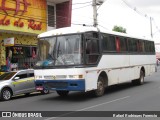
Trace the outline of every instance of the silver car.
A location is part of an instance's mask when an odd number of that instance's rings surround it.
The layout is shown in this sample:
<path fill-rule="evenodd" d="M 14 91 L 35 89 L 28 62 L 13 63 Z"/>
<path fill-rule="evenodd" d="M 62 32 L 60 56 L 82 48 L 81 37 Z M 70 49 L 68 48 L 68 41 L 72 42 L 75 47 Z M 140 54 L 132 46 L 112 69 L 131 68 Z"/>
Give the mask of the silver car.
<path fill-rule="evenodd" d="M 36 91 L 34 79 L 34 70 L 32 69 L 28 69 L 26 70 L 22 70 L 10 72 L 4 73 L 4 74 L 0 76 L 0 99 L 4 100 L 8 100 L 11 99 L 12 96 L 15 96 L 19 94 L 24 94 L 28 95 L 32 92 L 35 92 Z M 41 93 L 46 94 L 50 92 L 47 90 L 42 90 Z"/>

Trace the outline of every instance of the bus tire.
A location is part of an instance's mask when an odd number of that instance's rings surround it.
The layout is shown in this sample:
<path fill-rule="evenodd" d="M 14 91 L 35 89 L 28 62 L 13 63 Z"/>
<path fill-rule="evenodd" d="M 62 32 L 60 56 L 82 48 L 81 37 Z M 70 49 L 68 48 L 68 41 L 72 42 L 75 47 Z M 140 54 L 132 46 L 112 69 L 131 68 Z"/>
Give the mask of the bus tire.
<path fill-rule="evenodd" d="M 138 85 L 140 85 L 144 84 L 144 73 L 141 69 L 140 73 L 140 77 L 137 81 Z"/>
<path fill-rule="evenodd" d="M 100 96 L 104 95 L 105 89 L 104 81 L 103 77 L 100 76 L 97 83 L 97 88 L 98 89 L 94 90 L 94 94 L 96 97 L 100 97 Z"/>
<path fill-rule="evenodd" d="M 135 85 L 143 85 L 144 83 L 144 73 L 141 69 L 140 74 L 140 75 L 139 79 L 135 80 L 134 80 L 131 82 Z"/>
<path fill-rule="evenodd" d="M 11 99 L 12 95 L 12 91 L 8 88 L 4 88 L 1 93 L 1 94 L 0 98 L 4 101 L 7 101 Z"/>
<path fill-rule="evenodd" d="M 69 91 L 56 91 L 59 96 L 64 97 L 68 96 Z"/>

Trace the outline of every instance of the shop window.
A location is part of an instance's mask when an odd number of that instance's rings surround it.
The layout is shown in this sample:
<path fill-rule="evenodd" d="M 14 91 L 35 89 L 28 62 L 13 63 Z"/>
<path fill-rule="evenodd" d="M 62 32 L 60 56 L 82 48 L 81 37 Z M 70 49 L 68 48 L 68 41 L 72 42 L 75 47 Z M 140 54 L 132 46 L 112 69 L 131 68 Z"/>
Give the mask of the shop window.
<path fill-rule="evenodd" d="M 51 5 L 48 5 L 48 26 L 53 27 L 55 27 L 55 7 Z"/>
<path fill-rule="evenodd" d="M 33 68 L 33 67 L 36 62 L 36 56 L 37 48 L 35 47 L 19 46 L 15 46 L 11 47 L 6 47 L 6 59 L 7 63 L 6 61 L 7 69 L 10 71 L 11 70 L 24 69 Z"/>

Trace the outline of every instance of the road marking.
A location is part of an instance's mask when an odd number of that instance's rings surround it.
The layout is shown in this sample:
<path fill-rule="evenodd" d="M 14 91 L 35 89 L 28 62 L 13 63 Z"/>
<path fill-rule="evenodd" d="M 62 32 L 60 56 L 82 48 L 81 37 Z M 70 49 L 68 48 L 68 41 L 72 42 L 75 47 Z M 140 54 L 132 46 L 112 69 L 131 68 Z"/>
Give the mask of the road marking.
<path fill-rule="evenodd" d="M 46 119 L 43 120 L 50 120 L 61 117 L 71 114 L 81 111 L 87 110 L 93 108 L 107 104 L 111 103 L 125 99 L 130 97 L 131 96 L 127 96 L 125 97 L 120 98 L 110 101 L 106 102 L 92 106 L 81 109 L 77 110 L 73 112 L 69 112 L 58 116 L 57 117 L 53 117 Z"/>
<path fill-rule="evenodd" d="M 76 111 L 82 111 L 96 107 L 104 105 L 110 103 L 124 99 L 129 98 L 131 96 L 127 96 L 122 98 L 121 98 L 110 101 L 103 103 L 92 106 L 88 107 L 78 110 Z"/>

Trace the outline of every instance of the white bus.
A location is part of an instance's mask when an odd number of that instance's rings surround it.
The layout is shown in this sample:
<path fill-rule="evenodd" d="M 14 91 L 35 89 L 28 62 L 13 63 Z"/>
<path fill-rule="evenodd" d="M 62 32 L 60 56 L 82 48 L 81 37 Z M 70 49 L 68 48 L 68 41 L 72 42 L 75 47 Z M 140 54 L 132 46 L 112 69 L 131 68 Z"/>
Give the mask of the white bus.
<path fill-rule="evenodd" d="M 115 32 L 109 32 L 103 31 L 93 27 L 68 27 L 66 28 L 57 29 L 43 33 L 38 36 L 39 40 L 38 47 L 38 61 L 35 66 L 35 78 L 36 88 L 39 90 L 46 89 L 51 90 L 55 90 L 60 96 L 64 96 L 68 95 L 69 91 L 81 91 L 85 92 L 89 91 L 93 91 L 95 96 L 102 96 L 106 87 L 109 86 L 125 82 L 132 81 L 132 82 L 140 85 L 144 83 L 144 77 L 150 75 L 155 72 L 156 64 L 156 60 L 154 42 L 143 38 L 132 37 L 126 34 L 119 33 Z"/>

